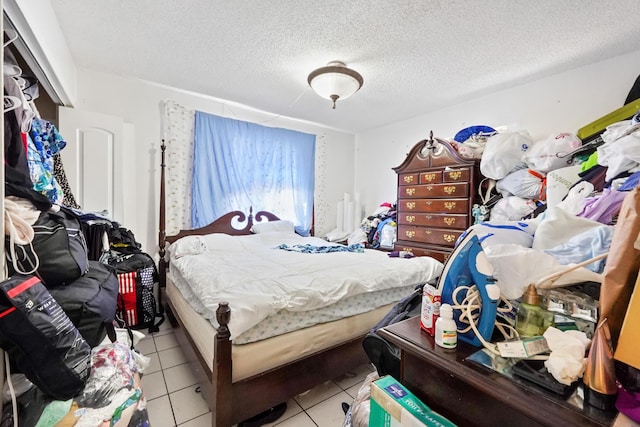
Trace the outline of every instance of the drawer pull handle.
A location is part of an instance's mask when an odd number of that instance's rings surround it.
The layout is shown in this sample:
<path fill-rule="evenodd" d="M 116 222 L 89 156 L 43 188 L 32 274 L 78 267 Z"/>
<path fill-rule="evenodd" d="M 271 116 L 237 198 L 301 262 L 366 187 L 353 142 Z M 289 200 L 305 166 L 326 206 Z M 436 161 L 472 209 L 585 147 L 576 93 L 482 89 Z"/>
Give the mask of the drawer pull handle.
<path fill-rule="evenodd" d="M 454 172 L 449 172 L 449 177 L 454 180 L 458 180 L 461 178 L 462 174 L 462 172 L 460 171 L 452 171 Z"/>
<path fill-rule="evenodd" d="M 407 183 L 412 183 L 414 179 L 414 176 L 412 175 L 408 175 L 410 176 L 405 176 L 404 178 L 404 182 Z"/>
<path fill-rule="evenodd" d="M 425 215 L 425 219 L 427 220 L 431 220 L 433 217 L 430 215 Z"/>
<path fill-rule="evenodd" d="M 455 208 L 456 206 L 456 202 L 446 202 L 445 201 L 444 206 L 447 210 L 451 210 Z"/>
<path fill-rule="evenodd" d="M 407 195 L 411 196 L 415 194 L 416 190 L 415 188 L 406 188 L 405 190 Z"/>
<path fill-rule="evenodd" d="M 413 249 L 411 248 L 403 247 L 402 250 L 408 252 L 413 253 Z"/>
<path fill-rule="evenodd" d="M 406 216 L 406 221 L 409 223 L 413 223 L 415 221 L 416 217 L 412 215 L 408 215 L 410 216 Z"/>
<path fill-rule="evenodd" d="M 431 235 L 432 231 L 430 230 L 425 230 L 425 234 L 427 235 Z"/>
<path fill-rule="evenodd" d="M 443 191 L 449 195 L 450 195 L 456 192 L 456 187 L 454 186 L 445 186 L 443 189 Z"/>
<path fill-rule="evenodd" d="M 407 209 L 411 210 L 415 208 L 415 202 L 406 202 L 406 205 Z"/>
<path fill-rule="evenodd" d="M 407 238 L 412 239 L 415 235 L 415 231 L 406 231 L 405 234 Z"/>
<path fill-rule="evenodd" d="M 445 234 L 444 233 L 443 238 L 446 242 L 451 243 L 455 241 L 456 240 L 456 236 L 452 234 Z"/>
<path fill-rule="evenodd" d="M 443 219 L 444 223 L 450 226 L 456 223 L 456 218 L 454 217 L 444 217 Z"/>
<path fill-rule="evenodd" d="M 432 202 L 433 201 L 427 201 L 425 203 L 427 206 L 431 206 Z"/>
<path fill-rule="evenodd" d="M 428 174 L 424 174 L 423 176 L 425 180 L 425 181 L 432 182 L 436 179 L 436 174 L 432 173 Z"/>

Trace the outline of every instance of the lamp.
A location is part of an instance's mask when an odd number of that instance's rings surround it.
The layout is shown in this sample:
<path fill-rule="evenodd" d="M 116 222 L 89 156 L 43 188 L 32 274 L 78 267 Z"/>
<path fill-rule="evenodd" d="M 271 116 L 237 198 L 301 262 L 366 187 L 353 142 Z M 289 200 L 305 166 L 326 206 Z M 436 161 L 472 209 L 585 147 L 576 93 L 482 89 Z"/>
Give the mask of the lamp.
<path fill-rule="evenodd" d="M 337 61 L 332 61 L 327 64 L 327 66 L 319 68 L 311 72 L 308 77 L 308 83 L 319 96 L 333 101 L 333 109 L 335 109 L 335 104 L 338 99 L 345 99 L 349 97 L 359 90 L 363 84 L 363 78 L 359 73 L 347 67 L 344 63 Z"/>

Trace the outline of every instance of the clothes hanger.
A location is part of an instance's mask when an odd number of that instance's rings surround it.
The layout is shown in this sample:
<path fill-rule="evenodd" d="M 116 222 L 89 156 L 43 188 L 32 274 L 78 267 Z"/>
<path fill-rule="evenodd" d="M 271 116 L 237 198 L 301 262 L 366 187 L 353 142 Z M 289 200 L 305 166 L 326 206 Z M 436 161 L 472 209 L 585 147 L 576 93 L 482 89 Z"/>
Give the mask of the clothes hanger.
<path fill-rule="evenodd" d="M 22 104 L 21 100 L 17 97 L 8 95 L 4 95 L 4 108 L 3 112 L 6 113 L 15 109 L 21 106 Z"/>
<path fill-rule="evenodd" d="M 5 29 L 5 34 L 7 35 L 8 39 L 9 40 L 4 41 L 3 46 L 4 47 L 6 47 L 18 38 L 18 34 L 15 30 L 11 29 Z"/>

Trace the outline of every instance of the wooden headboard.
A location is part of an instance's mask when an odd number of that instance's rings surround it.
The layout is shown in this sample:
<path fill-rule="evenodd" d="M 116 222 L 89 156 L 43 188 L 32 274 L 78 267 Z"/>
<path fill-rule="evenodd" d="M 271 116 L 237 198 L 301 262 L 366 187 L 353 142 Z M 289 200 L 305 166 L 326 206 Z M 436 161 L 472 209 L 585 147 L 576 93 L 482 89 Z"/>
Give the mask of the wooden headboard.
<path fill-rule="evenodd" d="M 230 235 L 249 235 L 255 219 L 256 222 L 271 221 L 279 220 L 280 218 L 274 214 L 266 211 L 260 211 L 253 215 L 253 208 L 250 206 L 248 215 L 241 211 L 232 211 L 220 217 L 213 222 L 203 227 L 187 230 L 180 230 L 177 234 L 168 236 L 166 234 L 166 192 L 165 157 L 166 145 L 162 139 L 161 148 L 160 205 L 159 220 L 159 262 L 160 284 L 163 288 L 166 284 L 166 270 L 168 266 L 165 258 L 167 245 L 170 244 L 183 237 L 191 235 L 203 235 L 215 233 L 222 233 Z M 242 228 L 237 228 L 238 224 Z"/>

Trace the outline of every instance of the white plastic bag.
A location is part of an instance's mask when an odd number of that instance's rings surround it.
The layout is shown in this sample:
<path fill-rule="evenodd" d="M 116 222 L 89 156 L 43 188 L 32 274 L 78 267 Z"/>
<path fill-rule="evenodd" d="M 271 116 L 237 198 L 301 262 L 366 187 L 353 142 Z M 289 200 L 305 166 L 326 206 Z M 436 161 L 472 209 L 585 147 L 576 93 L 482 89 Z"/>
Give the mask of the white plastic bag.
<path fill-rule="evenodd" d="M 544 252 L 514 244 L 496 244 L 483 249 L 493 269 L 493 275 L 502 295 L 508 299 L 516 299 L 522 296 L 528 285 L 537 281 L 555 272 L 566 270 L 568 266 L 562 265 L 552 256 Z M 592 281 L 598 283 L 602 283 L 602 276 L 598 274 L 581 267 L 559 277 L 556 281 L 555 285 L 579 283 L 586 281 Z"/>
<path fill-rule="evenodd" d="M 499 192 L 505 197 L 512 195 L 527 199 L 535 199 L 544 200 L 546 196 L 545 179 L 544 175 L 530 169 L 520 169 L 509 174 L 502 179 L 497 181 L 496 187 Z"/>
<path fill-rule="evenodd" d="M 493 207 L 490 214 L 490 221 L 517 221 L 522 219 L 531 214 L 536 208 L 536 203 L 532 200 L 524 199 L 517 196 L 509 196 L 499 200 Z"/>
<path fill-rule="evenodd" d="M 508 243 L 528 247 L 532 247 L 533 238 L 537 225 L 534 221 L 487 221 L 482 223 L 473 225 L 464 232 L 456 242 L 456 246 L 461 242 L 469 231 L 473 230 L 477 236 L 483 248 L 497 244 L 504 244 Z"/>
<path fill-rule="evenodd" d="M 383 226 L 380 235 L 380 247 L 389 249 L 394 247 L 394 244 L 396 240 L 397 231 L 396 222 L 390 221 Z"/>
<path fill-rule="evenodd" d="M 524 155 L 523 158 L 529 168 L 537 171 L 546 173 L 550 171 L 568 166 L 567 160 L 571 157 L 565 156 L 582 146 L 582 141 L 575 135 L 571 133 L 561 133 L 554 136 L 553 135 L 544 140 L 535 142 Z"/>
<path fill-rule="evenodd" d="M 584 218 L 575 216 L 563 209 L 556 207 L 547 210 L 541 222 L 539 223 L 534 236 L 532 248 L 539 250 L 550 249 L 566 243 L 572 238 L 590 229 L 601 227 L 601 223 Z"/>
<path fill-rule="evenodd" d="M 605 181 L 610 181 L 621 173 L 637 167 L 640 163 L 640 125 L 633 125 L 629 126 L 629 121 L 617 123 L 608 127 L 606 132 L 602 136 L 606 143 L 597 148 L 598 158 L 598 165 L 607 166 Z"/>
<path fill-rule="evenodd" d="M 493 135 L 487 140 L 480 164 L 480 169 L 483 175 L 486 177 L 498 180 L 503 178 L 516 168 L 523 162 L 523 155 L 529 148 L 533 142 L 531 137 L 527 131 L 523 130 L 515 132 L 506 132 Z"/>

